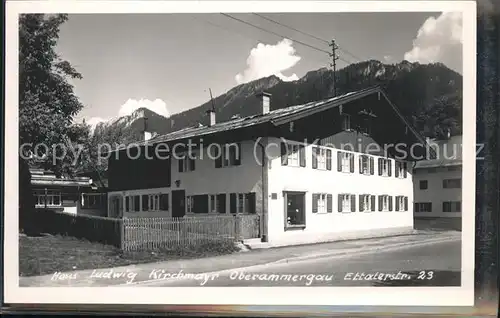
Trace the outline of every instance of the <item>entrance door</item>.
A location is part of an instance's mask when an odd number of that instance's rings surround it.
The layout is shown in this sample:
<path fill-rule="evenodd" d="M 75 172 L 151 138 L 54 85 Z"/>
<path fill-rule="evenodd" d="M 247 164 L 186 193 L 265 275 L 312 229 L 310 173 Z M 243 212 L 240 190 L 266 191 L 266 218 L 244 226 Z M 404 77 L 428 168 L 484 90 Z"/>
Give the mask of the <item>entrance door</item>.
<path fill-rule="evenodd" d="M 185 190 L 173 190 L 172 193 L 172 217 L 183 217 L 185 214 Z"/>
<path fill-rule="evenodd" d="M 122 198 L 117 196 L 116 197 L 112 197 L 110 206 L 109 217 L 116 218 L 120 217 L 122 216 L 121 209 L 121 202 Z"/>

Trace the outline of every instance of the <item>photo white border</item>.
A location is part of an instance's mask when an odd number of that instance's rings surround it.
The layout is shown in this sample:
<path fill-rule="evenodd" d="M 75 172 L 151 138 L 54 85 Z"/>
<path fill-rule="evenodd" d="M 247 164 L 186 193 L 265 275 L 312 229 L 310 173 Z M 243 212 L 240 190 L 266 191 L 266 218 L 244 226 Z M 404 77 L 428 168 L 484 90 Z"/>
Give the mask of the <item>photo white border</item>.
<path fill-rule="evenodd" d="M 6 70 L 5 149 L 5 188 L 4 294 L 6 303 L 87 304 L 175 304 L 252 305 L 324 305 L 437 306 L 474 306 L 475 179 L 476 79 L 476 1 L 288 1 L 285 6 L 283 1 L 72 1 L 61 1 L 6 1 Z M 36 287 L 19 287 L 18 228 L 18 27 L 18 13 L 164 13 L 255 12 L 443 12 L 448 11 L 463 12 L 463 166 L 468 168 L 463 170 L 462 210 L 466 211 L 462 216 L 462 287 L 265 287 L 136 287 L 132 288 L 114 287 Z M 299 297 L 297 288 L 301 288 Z"/>

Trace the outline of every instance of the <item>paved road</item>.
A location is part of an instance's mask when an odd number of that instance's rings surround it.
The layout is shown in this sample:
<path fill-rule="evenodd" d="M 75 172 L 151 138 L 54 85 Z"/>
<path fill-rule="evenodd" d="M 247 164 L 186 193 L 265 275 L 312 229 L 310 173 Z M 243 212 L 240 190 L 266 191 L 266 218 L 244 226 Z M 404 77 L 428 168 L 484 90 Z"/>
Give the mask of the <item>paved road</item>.
<path fill-rule="evenodd" d="M 460 286 L 461 254 L 461 245 L 459 241 L 437 243 L 430 245 L 404 247 L 397 250 L 347 257 L 333 257 L 264 266 L 260 266 L 243 272 L 237 271 L 227 271 L 215 276 L 205 276 L 199 275 L 195 279 L 171 280 L 161 280 L 145 286 L 182 286 L 188 287 L 201 285 L 210 287 L 245 286 L 383 286 Z"/>

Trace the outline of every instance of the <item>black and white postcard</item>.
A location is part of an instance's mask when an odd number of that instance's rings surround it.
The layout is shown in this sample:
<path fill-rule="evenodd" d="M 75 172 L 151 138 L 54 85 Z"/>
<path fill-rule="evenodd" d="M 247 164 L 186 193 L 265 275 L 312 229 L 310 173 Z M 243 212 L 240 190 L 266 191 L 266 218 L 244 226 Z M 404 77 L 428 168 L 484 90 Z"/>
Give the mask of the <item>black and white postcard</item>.
<path fill-rule="evenodd" d="M 472 306 L 474 293 L 474 246 L 475 162 L 480 145 L 475 145 L 475 82 L 476 3 L 471 1 L 307 1 L 8 1 L 6 5 L 6 69 L 5 294 L 8 303 L 153 304 L 192 304 Z"/>

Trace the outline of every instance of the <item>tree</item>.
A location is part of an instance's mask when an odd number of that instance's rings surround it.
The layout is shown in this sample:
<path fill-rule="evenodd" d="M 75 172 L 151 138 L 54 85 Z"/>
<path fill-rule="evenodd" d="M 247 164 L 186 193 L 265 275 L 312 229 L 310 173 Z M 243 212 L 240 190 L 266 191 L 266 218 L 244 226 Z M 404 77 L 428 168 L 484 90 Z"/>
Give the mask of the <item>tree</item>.
<path fill-rule="evenodd" d="M 59 174 L 63 173 L 64 162 L 68 158 L 54 159 L 53 154 L 62 150 L 54 148 L 54 145 L 66 143 L 73 118 L 83 107 L 73 90 L 71 80 L 82 78 L 81 74 L 74 69 L 69 62 L 62 59 L 57 53 L 55 49 L 59 35 L 60 26 L 69 18 L 64 14 L 49 15 L 39 14 L 24 14 L 19 16 L 19 136 L 20 146 L 28 145 L 20 149 L 20 168 L 20 203 L 20 220 L 23 214 L 34 210 L 34 202 L 30 184 L 31 176 L 28 169 L 34 159 L 33 154 L 43 158 L 42 165 L 51 167 Z M 37 145 L 45 145 L 40 147 L 34 147 Z M 25 159 L 29 155 L 30 159 Z"/>

